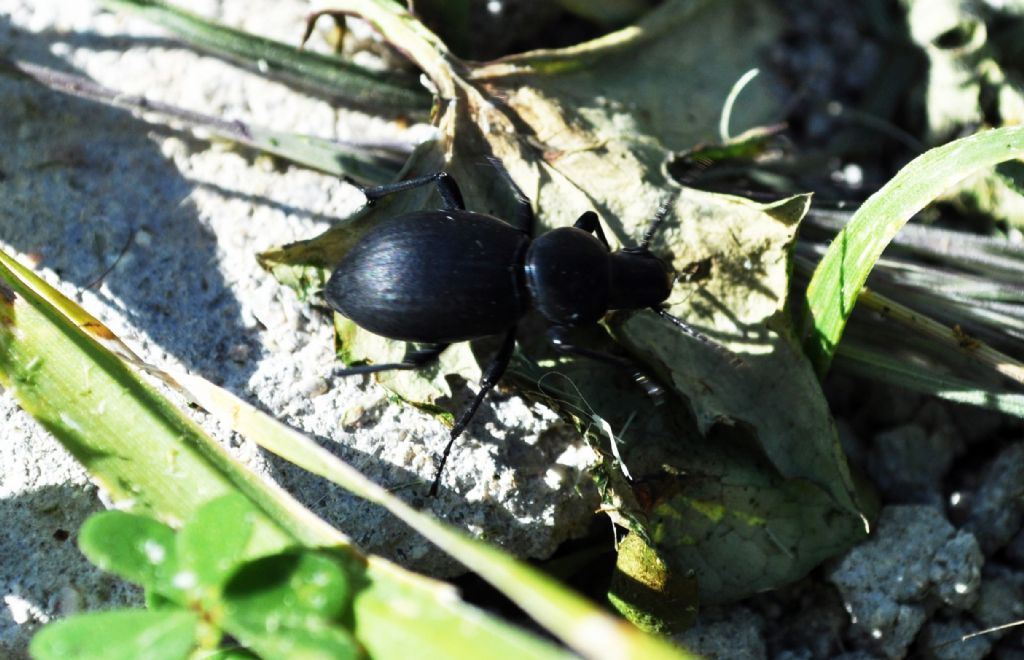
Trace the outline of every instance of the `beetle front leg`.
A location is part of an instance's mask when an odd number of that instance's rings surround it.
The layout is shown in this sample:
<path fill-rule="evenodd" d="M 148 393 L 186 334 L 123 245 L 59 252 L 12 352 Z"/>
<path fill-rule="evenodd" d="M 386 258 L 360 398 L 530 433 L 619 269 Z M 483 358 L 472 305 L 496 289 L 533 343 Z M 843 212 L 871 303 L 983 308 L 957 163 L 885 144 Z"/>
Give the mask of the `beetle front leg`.
<path fill-rule="evenodd" d="M 435 184 L 443 202 L 444 208 L 448 210 L 465 210 L 465 206 L 461 192 L 453 177 L 444 170 L 430 175 L 362 189 L 363 193 L 371 205 L 378 200 L 387 195 L 431 184 Z"/>
<path fill-rule="evenodd" d="M 663 388 L 635 362 L 629 358 L 621 357 L 575 345 L 569 339 L 569 329 L 565 326 L 552 325 L 547 332 L 547 337 L 551 344 L 561 353 L 580 356 L 624 369 L 630 372 L 633 378 L 655 402 L 660 402 L 664 395 Z"/>
<path fill-rule="evenodd" d="M 367 374 L 393 370 L 412 370 L 424 367 L 437 360 L 441 354 L 450 344 L 431 344 L 419 349 L 407 350 L 401 363 L 395 363 L 368 365 L 360 365 L 346 368 L 337 372 L 337 375 L 346 376 Z"/>
<path fill-rule="evenodd" d="M 609 243 L 600 224 L 598 215 L 593 211 L 587 211 L 580 216 L 574 225 L 574 227 L 581 229 L 595 235 L 603 245 L 607 251 L 611 251 Z"/>

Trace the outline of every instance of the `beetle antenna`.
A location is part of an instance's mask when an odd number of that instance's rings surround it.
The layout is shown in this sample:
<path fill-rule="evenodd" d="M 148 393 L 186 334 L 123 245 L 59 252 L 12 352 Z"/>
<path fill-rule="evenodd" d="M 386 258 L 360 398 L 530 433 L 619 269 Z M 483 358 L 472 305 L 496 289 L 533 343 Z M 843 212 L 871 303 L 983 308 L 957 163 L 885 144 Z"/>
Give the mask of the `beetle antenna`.
<path fill-rule="evenodd" d="M 746 362 L 740 356 L 677 317 L 671 314 L 663 307 L 656 307 L 651 307 L 658 315 L 667 320 L 688 336 L 700 342 L 720 355 L 726 358 L 732 366 L 737 367 L 746 366 Z"/>
<path fill-rule="evenodd" d="M 667 217 L 679 196 L 679 191 L 674 191 L 667 200 L 660 205 L 648 229 L 645 233 L 639 246 L 640 250 L 647 250 L 656 233 Z"/>

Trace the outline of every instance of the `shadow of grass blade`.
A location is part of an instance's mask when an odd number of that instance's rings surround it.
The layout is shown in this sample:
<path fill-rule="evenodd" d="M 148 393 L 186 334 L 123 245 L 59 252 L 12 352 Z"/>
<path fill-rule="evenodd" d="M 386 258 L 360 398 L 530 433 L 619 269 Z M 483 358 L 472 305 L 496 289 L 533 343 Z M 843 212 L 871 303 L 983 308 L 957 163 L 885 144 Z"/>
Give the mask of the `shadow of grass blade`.
<path fill-rule="evenodd" d="M 13 61 L 0 57 L 0 75 L 23 76 L 49 89 L 74 96 L 135 111 L 146 121 L 146 116 L 155 113 L 207 131 L 213 135 L 290 161 L 309 168 L 340 176 L 344 175 L 366 184 L 378 184 L 391 180 L 404 162 L 406 149 L 411 152 L 413 145 L 376 143 L 343 142 L 312 136 L 276 131 L 239 121 L 228 121 L 215 116 L 190 110 L 137 95 L 128 95 L 100 85 L 88 78 L 21 61 Z"/>
<path fill-rule="evenodd" d="M 862 205 L 845 228 L 837 235 L 815 272 L 808 287 L 800 330 L 806 352 L 820 377 L 827 371 L 859 292 L 884 249 L 903 225 L 916 213 L 950 187 L 974 173 L 1002 162 L 1024 156 L 1024 126 L 989 130 L 933 149 L 913 160 Z"/>
<path fill-rule="evenodd" d="M 131 504 L 133 511 L 178 525 L 208 501 L 232 492 L 240 492 L 259 509 L 245 557 L 264 556 L 298 545 L 345 547 L 346 538 L 308 511 L 283 490 L 239 465 L 178 408 L 148 385 L 124 360 L 133 360 L 130 354 L 119 357 L 104 347 L 112 343 L 119 353 L 128 350 L 105 326 L 6 254 L 0 251 L 0 384 L 12 391 L 20 405 L 58 438 L 111 494 L 115 501 Z M 412 573 L 379 558 L 367 557 L 362 587 L 355 597 L 356 632 L 372 657 L 401 657 L 414 647 L 429 657 L 476 658 L 485 650 L 494 658 L 563 658 L 567 654 L 549 643 L 461 602 L 450 586 Z M 202 379 L 183 377 L 192 389 Z"/>
<path fill-rule="evenodd" d="M 299 49 L 293 46 L 224 26 L 158 0 L 101 0 L 101 4 L 110 9 L 134 13 L 174 33 L 193 46 L 252 70 L 257 71 L 314 94 L 325 95 L 352 106 L 377 112 L 400 114 L 426 114 L 430 107 L 430 97 L 412 76 L 374 71 L 333 56 Z"/>
<path fill-rule="evenodd" d="M 22 407 L 53 433 L 117 502 L 131 503 L 134 510 L 171 523 L 185 519 L 203 502 L 239 489 L 250 496 L 263 485 L 243 476 L 231 458 L 194 423 L 113 354 L 100 345 L 97 338 L 111 333 L 99 323 L 79 324 L 87 315 L 69 317 L 61 311 L 70 301 L 51 304 L 48 299 L 59 294 L 0 251 L 0 380 Z M 292 536 L 265 515 L 258 523 L 261 550 L 274 551 L 295 542 Z M 323 534 L 318 540 L 327 543 L 338 541 Z M 273 496 L 269 492 L 262 495 L 263 505 Z"/>

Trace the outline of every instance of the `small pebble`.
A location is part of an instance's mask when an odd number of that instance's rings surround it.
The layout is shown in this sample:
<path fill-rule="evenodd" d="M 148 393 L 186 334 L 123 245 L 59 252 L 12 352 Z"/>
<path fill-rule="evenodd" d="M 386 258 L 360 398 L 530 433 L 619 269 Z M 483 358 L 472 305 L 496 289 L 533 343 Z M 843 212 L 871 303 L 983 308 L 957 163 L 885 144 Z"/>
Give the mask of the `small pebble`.
<path fill-rule="evenodd" d="M 915 423 L 898 426 L 877 434 L 867 460 L 867 470 L 888 501 L 909 504 L 926 504 L 938 507 L 944 504 L 945 497 L 942 492 L 943 478 L 956 456 L 956 445 L 952 436 L 946 433 L 929 434 L 919 425 Z"/>
<path fill-rule="evenodd" d="M 710 660 L 761 659 L 768 657 L 762 633 L 765 624 L 763 619 L 750 609 L 740 606 L 735 606 L 725 609 L 713 609 L 701 613 L 696 625 L 689 630 L 674 637 L 676 641 L 690 651 Z"/>
<path fill-rule="evenodd" d="M 252 350 L 250 345 L 245 343 L 236 343 L 229 348 L 227 355 L 229 359 L 238 364 L 244 364 L 249 360 Z"/>
<path fill-rule="evenodd" d="M 918 640 L 918 647 L 922 656 L 942 660 L 980 660 L 990 653 L 995 638 L 981 635 L 962 640 L 963 637 L 979 631 L 979 626 L 961 616 L 948 621 L 934 620 L 928 622 L 923 628 Z"/>
<path fill-rule="evenodd" d="M 1017 443 L 1001 451 L 986 467 L 980 486 L 974 496 L 970 516 L 964 528 L 974 534 L 986 556 L 990 555 L 1006 545 L 1021 531 L 1024 518 L 1024 443 Z"/>
<path fill-rule="evenodd" d="M 870 540 L 854 548 L 832 568 L 827 577 L 839 589 L 851 618 L 851 634 L 861 643 L 891 658 L 904 657 L 932 607 L 940 601 L 957 610 L 969 607 L 977 598 L 983 558 L 977 544 L 969 534 L 957 531 L 942 515 L 938 508 L 927 506 L 889 506 L 882 510 Z"/>

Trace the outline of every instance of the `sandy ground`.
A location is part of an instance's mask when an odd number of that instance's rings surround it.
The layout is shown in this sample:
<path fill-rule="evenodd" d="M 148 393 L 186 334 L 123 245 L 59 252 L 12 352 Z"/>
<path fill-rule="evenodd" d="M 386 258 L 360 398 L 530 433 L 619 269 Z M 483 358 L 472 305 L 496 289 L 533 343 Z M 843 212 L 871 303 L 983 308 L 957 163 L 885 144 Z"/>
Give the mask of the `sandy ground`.
<path fill-rule="evenodd" d="M 363 203 L 359 191 L 328 176 L 284 166 L 196 138 L 190 132 L 147 122 L 127 112 L 51 92 L 29 82 L 0 78 L 0 248 L 19 258 L 107 324 L 150 364 L 185 368 L 219 384 L 311 435 L 374 479 L 393 488 L 431 478 L 434 454 L 448 437 L 440 423 L 418 411 L 387 402 L 384 391 L 362 378 L 337 379 L 330 316 L 324 309 L 300 301 L 259 268 L 254 255 L 270 247 L 313 236 Z M 402 130 L 380 119 L 340 109 L 193 52 L 144 22 L 104 12 L 90 2 L 0 0 L 0 50 L 8 57 L 86 75 L 109 87 L 230 119 L 238 119 L 280 130 L 338 138 L 376 136 L 414 141 L 427 134 L 421 126 Z M 84 518 L 101 507 L 102 496 L 62 446 L 20 409 L 9 394 L 0 394 L 0 520 L 0 655 L 20 656 L 37 624 L 77 610 L 140 600 L 138 592 L 91 567 L 75 548 L 75 533 Z M 591 454 L 553 415 L 500 391 L 483 406 L 453 457 L 441 496 L 429 500 L 422 485 L 397 490 L 405 498 L 524 556 L 544 556 L 588 522 L 593 505 L 574 488 Z M 453 575 L 456 565 L 380 510 L 272 458 L 199 412 L 189 411 L 213 435 L 253 469 L 280 483 L 367 549 L 439 575 Z M 246 29 L 294 43 L 301 32 L 305 3 L 267 1 L 242 3 L 189 3 L 189 7 Z M 473 391 L 460 383 L 454 397 L 457 406 Z"/>

